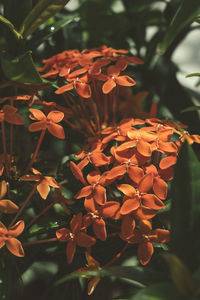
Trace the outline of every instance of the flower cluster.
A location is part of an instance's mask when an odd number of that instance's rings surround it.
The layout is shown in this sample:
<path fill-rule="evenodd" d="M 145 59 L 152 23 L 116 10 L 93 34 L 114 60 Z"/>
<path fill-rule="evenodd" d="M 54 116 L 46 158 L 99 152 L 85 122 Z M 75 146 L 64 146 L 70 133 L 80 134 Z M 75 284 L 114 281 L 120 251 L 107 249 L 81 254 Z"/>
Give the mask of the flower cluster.
<path fill-rule="evenodd" d="M 88 144 L 81 152 L 76 155 L 76 158 L 81 159 L 79 163 L 70 162 L 70 167 L 73 174 L 84 186 L 74 197 L 79 201 L 83 201 L 83 208 L 84 214 L 74 216 L 72 220 L 73 225 L 70 234 L 68 229 L 62 229 L 57 232 L 57 238 L 62 241 L 66 241 L 72 243 L 75 239 L 80 246 L 80 243 L 74 234 L 78 229 L 78 234 L 82 233 L 86 234 L 87 230 L 92 227 L 95 238 L 104 241 L 107 239 L 107 228 L 111 219 L 120 224 L 120 229 L 118 233 L 121 239 L 130 244 L 138 243 L 138 257 L 141 264 L 146 265 L 149 261 L 153 253 L 153 248 L 152 243 L 166 243 L 169 239 L 170 231 L 160 228 L 156 228 L 152 230 L 152 219 L 156 216 L 157 212 L 165 207 L 164 202 L 167 196 L 167 191 L 168 183 L 173 177 L 173 168 L 176 163 L 178 152 L 183 141 L 183 134 L 178 130 L 176 125 L 170 122 L 151 118 L 145 120 L 129 118 L 120 122 L 118 126 L 109 127 L 104 130 L 94 139 L 90 139 Z M 68 246 L 67 256 L 68 262 L 72 261 L 75 249 Z M 89 244 L 86 238 L 84 247 L 90 247 L 95 241 Z M 82 246 L 85 242 L 81 241 Z"/>
<path fill-rule="evenodd" d="M 129 64 L 143 64 L 142 60 L 136 57 L 128 56 L 128 51 L 121 49 L 117 50 L 106 46 L 101 46 L 101 47 L 80 52 L 77 50 L 69 50 L 58 54 L 46 60 L 43 60 L 44 66 L 38 70 L 44 73 L 42 77 L 46 78 L 57 79 L 58 84 L 62 86 L 55 91 L 56 94 L 63 94 L 67 104 L 75 117 L 76 121 L 74 122 L 79 129 L 94 135 L 109 123 L 110 125 L 109 115 L 113 123 L 115 123 L 116 113 L 117 106 L 120 98 L 120 88 L 134 86 L 136 83 L 131 77 L 127 75 L 126 69 Z M 74 97 L 71 97 L 68 91 L 74 91 L 80 103 L 78 101 L 74 101 Z"/>

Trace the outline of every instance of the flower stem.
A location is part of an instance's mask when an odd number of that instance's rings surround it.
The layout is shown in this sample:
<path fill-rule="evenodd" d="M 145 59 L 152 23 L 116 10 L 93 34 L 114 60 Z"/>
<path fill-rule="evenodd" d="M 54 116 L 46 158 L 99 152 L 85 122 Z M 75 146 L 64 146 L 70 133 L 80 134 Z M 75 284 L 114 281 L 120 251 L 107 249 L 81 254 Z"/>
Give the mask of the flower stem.
<path fill-rule="evenodd" d="M 54 205 L 59 202 L 59 200 L 55 200 L 46 207 L 37 215 L 29 222 L 25 228 L 25 230 L 29 228 L 34 223 L 44 214 Z"/>
<path fill-rule="evenodd" d="M 56 242 L 57 240 L 57 238 L 52 238 L 50 239 L 40 240 L 36 241 L 28 242 L 23 243 L 23 246 L 28 246 L 38 244 L 47 243 L 52 242 Z"/>
<path fill-rule="evenodd" d="M 27 197 L 24 203 L 17 213 L 16 215 L 11 222 L 9 226 L 10 227 L 13 225 L 24 209 L 27 204 L 31 198 L 32 196 L 35 192 L 37 188 L 37 185 L 39 184 L 36 184 L 31 191 Z"/>
<path fill-rule="evenodd" d="M 32 166 L 32 165 L 34 162 L 36 158 L 40 148 L 42 142 L 46 131 L 46 129 L 43 129 L 41 132 L 36 148 L 32 158 L 26 170 L 27 173 L 28 171 Z"/>
<path fill-rule="evenodd" d="M 107 268 L 108 267 L 117 261 L 122 255 L 126 250 L 129 244 L 127 242 L 119 253 L 117 253 L 117 254 L 114 258 L 102 267 L 103 268 Z"/>

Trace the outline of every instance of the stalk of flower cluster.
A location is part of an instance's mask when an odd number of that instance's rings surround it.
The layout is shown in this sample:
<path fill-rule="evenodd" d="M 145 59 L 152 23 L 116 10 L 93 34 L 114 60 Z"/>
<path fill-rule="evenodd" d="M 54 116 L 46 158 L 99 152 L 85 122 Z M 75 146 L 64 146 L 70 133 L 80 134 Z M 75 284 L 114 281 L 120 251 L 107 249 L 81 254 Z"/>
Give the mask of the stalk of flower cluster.
<path fill-rule="evenodd" d="M 47 243 L 52 242 L 56 242 L 57 240 L 57 238 L 49 238 L 51 239 L 40 240 L 28 242 L 23 243 L 23 246 L 28 246 L 38 244 Z"/>
<path fill-rule="evenodd" d="M 8 161 L 7 148 L 6 143 L 5 128 L 5 124 L 3 120 L 1 123 L 2 132 L 2 136 L 3 150 L 4 155 L 5 167 L 6 176 L 9 177 L 9 174 Z"/>
<path fill-rule="evenodd" d="M 27 167 L 26 172 L 28 172 L 35 160 L 39 151 L 40 147 L 44 137 L 46 130 L 47 129 L 43 129 L 41 132 L 36 148 L 31 160 Z"/>
<path fill-rule="evenodd" d="M 103 266 L 101 267 L 103 268 L 107 268 L 108 267 L 117 261 L 122 255 L 126 250 L 129 244 L 127 242 L 119 253 L 117 253 L 117 254 L 113 259 Z"/>
<path fill-rule="evenodd" d="M 80 96 L 79 96 L 81 108 L 82 108 L 83 116 L 84 123 L 85 123 L 88 129 L 92 134 L 93 135 L 95 135 L 95 130 L 93 121 L 91 119 L 90 115 L 88 113 L 84 103 L 84 99 Z"/>
<path fill-rule="evenodd" d="M 59 202 L 59 200 L 55 200 L 46 207 L 38 214 L 26 225 L 25 230 L 32 226 L 32 224 L 33 224 L 43 215 L 53 206 L 57 203 Z"/>
<path fill-rule="evenodd" d="M 18 211 L 16 215 L 11 222 L 9 226 L 10 227 L 13 225 L 22 212 L 29 201 L 35 192 L 37 188 L 37 185 L 42 181 L 39 181 L 38 184 L 35 185 L 27 197 L 24 203 L 20 209 Z"/>

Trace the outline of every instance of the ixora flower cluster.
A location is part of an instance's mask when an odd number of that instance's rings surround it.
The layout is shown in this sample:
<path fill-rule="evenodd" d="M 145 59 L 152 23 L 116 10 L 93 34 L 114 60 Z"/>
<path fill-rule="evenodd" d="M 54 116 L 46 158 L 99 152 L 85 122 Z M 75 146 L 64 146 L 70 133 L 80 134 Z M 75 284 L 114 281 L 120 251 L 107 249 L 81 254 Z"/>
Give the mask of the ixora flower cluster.
<path fill-rule="evenodd" d="M 182 143 L 186 140 L 191 144 L 195 142 L 200 143 L 200 135 L 191 135 L 185 130 L 185 126 L 176 122 L 163 121 L 155 118 L 155 103 L 152 107 L 150 115 L 145 120 L 134 118 L 124 119 L 117 125 L 118 110 L 120 106 L 121 96 L 124 91 L 135 85 L 135 81 L 125 71 L 128 63 L 143 64 L 139 58 L 128 56 L 128 52 L 122 49 L 118 50 L 103 46 L 98 48 L 83 51 L 71 50 L 63 52 L 43 61 L 45 65 L 38 70 L 44 73 L 42 77 L 56 80 L 53 85 L 58 87 L 55 93 L 64 97 L 67 107 L 62 106 L 54 102 L 45 101 L 39 91 L 43 89 L 44 85 L 36 87 L 28 84 L 15 84 L 15 96 L 0 98 L 1 109 L 0 116 L 3 154 L 0 155 L 0 248 L 7 249 L 14 255 L 18 257 L 24 257 L 24 246 L 50 242 L 67 242 L 66 253 L 68 263 L 72 263 L 77 246 L 85 248 L 88 266 L 80 270 L 100 268 L 100 264 L 90 255 L 92 246 L 99 240 L 103 242 L 115 236 L 124 241 L 125 246 L 112 261 L 101 267 L 104 268 L 114 262 L 125 250 L 129 244 L 138 244 L 138 259 L 142 265 L 146 265 L 150 260 L 154 252 L 153 243 L 165 243 L 169 240 L 170 234 L 169 230 L 162 228 L 155 228 L 154 218 L 158 212 L 164 208 L 167 195 L 168 183 L 173 177 L 173 170 Z M 64 128 L 59 124 L 63 121 L 89 138 L 88 143 L 76 156 L 76 162 L 71 161 L 70 166 L 73 176 L 84 186 L 76 194 L 73 199 L 66 199 L 62 194 L 62 178 L 59 183 L 52 177 L 43 175 L 40 171 L 35 169 L 34 164 L 40 162 L 39 154 L 41 145 L 46 134 L 50 134 L 59 139 L 65 140 Z M 20 242 L 17 237 L 33 225 L 57 203 L 61 205 L 68 216 L 70 223 L 56 231 L 54 237 L 44 240 Z M 20 107 L 29 106 L 29 126 L 23 129 L 30 134 L 40 132 L 35 149 L 29 156 L 28 161 L 23 163 L 21 169 L 17 154 L 17 146 L 20 142 L 15 136 L 14 132 L 20 133 L 20 128 L 26 123 L 20 114 Z M 44 200 L 52 196 L 53 200 L 31 218 L 26 209 L 36 192 Z M 25 199 L 19 196 L 22 184 L 26 185 L 27 181 L 32 188 Z M 91 294 L 100 278 L 96 277 L 89 282 L 88 293 Z M 18 89 L 24 89 L 29 92 L 24 95 L 18 95 Z M 72 206 L 77 204 L 76 215 Z M 57 190 L 52 195 L 50 187 Z M 35 104 L 40 105 L 41 109 L 34 106 Z M 7 229 L 3 223 L 8 223 Z M 23 219 L 27 220 L 26 227 Z M 14 214 L 13 218 L 9 217 Z"/>
<path fill-rule="evenodd" d="M 78 201 L 82 201 L 83 205 L 83 211 L 72 218 L 70 229 L 62 228 L 56 232 L 58 240 L 67 242 L 67 257 L 69 264 L 73 259 L 76 248 L 76 245 L 88 248 L 95 244 L 97 238 L 104 242 L 108 237 L 107 230 L 112 222 L 119 225 L 117 233 L 121 239 L 130 244 L 138 244 L 138 259 L 142 265 L 146 265 L 151 258 L 154 250 L 152 243 L 164 243 L 168 241 L 170 236 L 170 231 L 160 228 L 152 229 L 152 219 L 156 216 L 157 212 L 165 207 L 164 202 L 167 196 L 167 182 L 173 178 L 173 168 L 176 163 L 178 152 L 181 146 L 182 133 L 176 129 L 175 125 L 167 121 L 162 121 L 155 118 L 150 118 L 145 120 L 129 118 L 120 122 L 118 126 L 109 127 L 102 131 L 99 136 L 88 143 L 81 152 L 75 156 L 81 161 L 77 164 L 71 161 L 70 166 L 71 170 L 74 175 L 84 186 L 75 196 Z M 94 237 L 87 235 L 87 229 L 91 232 L 90 227 L 92 227 Z"/>

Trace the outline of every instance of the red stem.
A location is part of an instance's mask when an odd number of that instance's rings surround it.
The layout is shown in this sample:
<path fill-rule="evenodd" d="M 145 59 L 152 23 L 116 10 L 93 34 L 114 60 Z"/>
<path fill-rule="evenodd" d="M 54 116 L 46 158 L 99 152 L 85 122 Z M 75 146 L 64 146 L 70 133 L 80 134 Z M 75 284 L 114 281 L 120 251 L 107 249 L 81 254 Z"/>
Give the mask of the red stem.
<path fill-rule="evenodd" d="M 28 242 L 23 243 L 23 246 L 28 246 L 32 245 L 45 243 L 54 242 L 58 241 L 57 238 L 53 238 L 49 239 L 41 240 L 36 241 Z"/>
<path fill-rule="evenodd" d="M 3 148 L 4 156 L 5 166 L 6 176 L 9 177 L 8 161 L 7 150 L 6 142 L 5 131 L 5 125 L 4 121 L 1 122 L 2 132 L 2 138 Z"/>
<path fill-rule="evenodd" d="M 39 180 L 39 183 L 35 185 L 27 197 L 24 203 L 17 213 L 16 215 L 11 222 L 9 226 L 10 227 L 14 224 L 17 219 L 24 209 L 27 204 L 31 198 L 32 196 L 35 192 L 37 188 L 37 186 L 40 182 Z"/>
<path fill-rule="evenodd" d="M 27 173 L 28 171 L 32 166 L 32 165 L 34 162 L 36 158 L 40 148 L 42 142 L 46 131 L 46 129 L 43 129 L 41 132 L 36 148 L 32 158 L 26 170 Z"/>
<path fill-rule="evenodd" d="M 127 242 L 125 245 L 119 253 L 110 261 L 101 268 L 106 268 L 113 264 L 114 263 L 120 258 L 127 248 L 129 244 Z"/>

